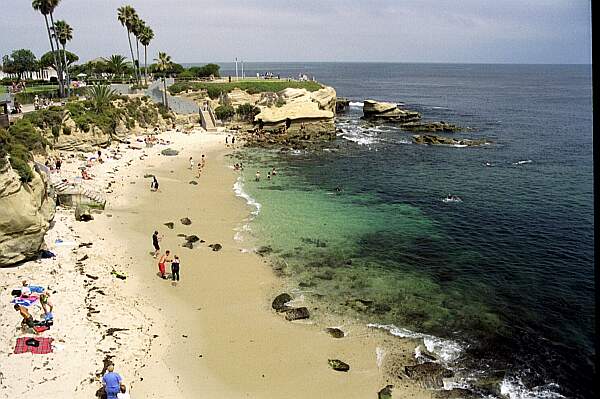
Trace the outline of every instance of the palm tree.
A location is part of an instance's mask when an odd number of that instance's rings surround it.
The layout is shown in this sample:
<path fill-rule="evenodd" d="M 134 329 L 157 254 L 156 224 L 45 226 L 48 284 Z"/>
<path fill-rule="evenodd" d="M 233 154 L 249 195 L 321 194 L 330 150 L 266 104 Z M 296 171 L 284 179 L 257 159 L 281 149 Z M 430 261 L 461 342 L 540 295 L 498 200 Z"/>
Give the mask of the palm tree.
<path fill-rule="evenodd" d="M 116 92 L 107 85 L 96 84 L 87 88 L 87 95 L 92 104 L 93 111 L 100 113 L 110 106 L 113 100 L 117 99 L 118 95 Z"/>
<path fill-rule="evenodd" d="M 148 26 L 144 26 L 144 27 L 140 33 L 139 39 L 140 43 L 144 46 L 145 64 L 145 71 L 144 75 L 145 79 L 145 83 L 147 86 L 147 75 L 148 71 L 147 64 L 147 47 L 153 39 L 154 38 L 154 34 L 152 29 Z"/>
<path fill-rule="evenodd" d="M 173 64 L 170 56 L 163 52 L 159 52 L 158 58 L 154 60 L 157 64 L 156 66 L 157 70 L 163 73 L 164 97 L 164 105 L 168 108 L 168 98 L 166 83 L 166 76 L 167 72 L 171 70 Z"/>
<path fill-rule="evenodd" d="M 61 0 L 32 0 L 32 8 L 35 10 L 40 12 L 44 17 L 51 48 L 52 54 L 53 52 L 54 63 L 56 67 L 56 71 L 58 76 L 59 90 L 61 97 L 64 95 L 64 88 L 62 80 L 62 62 L 56 52 L 58 49 L 58 43 L 55 51 L 53 36 L 51 32 L 51 28 L 48 19 L 48 15 L 50 15 L 52 20 L 53 19 L 52 15 L 53 11 Z"/>
<path fill-rule="evenodd" d="M 135 59 L 132 46 L 131 39 L 131 34 L 136 17 L 137 19 L 137 14 L 135 10 L 132 6 L 126 5 L 118 8 L 118 19 L 121 24 L 125 27 L 127 31 L 130 50 L 131 56 L 135 64 Z M 137 80 L 137 73 L 136 78 Z"/>
<path fill-rule="evenodd" d="M 104 58 L 104 62 L 106 65 L 109 72 L 113 74 L 113 78 L 116 75 L 121 75 L 121 78 L 128 68 L 130 64 L 125 57 L 121 55 L 116 54 L 111 56 L 108 58 Z"/>
<path fill-rule="evenodd" d="M 136 60 L 135 65 L 140 81 L 141 81 L 140 63 L 139 58 L 139 53 L 140 35 L 143 30 L 146 26 L 144 21 L 137 16 L 134 20 L 132 28 L 132 32 L 136 40 L 136 44 L 137 62 Z"/>
<path fill-rule="evenodd" d="M 62 46 L 62 51 L 64 58 L 64 69 L 66 77 L 67 90 L 67 94 L 70 95 L 70 79 L 66 54 L 66 43 L 72 40 L 73 36 L 73 29 L 68 23 L 63 20 L 55 21 L 54 27 L 54 31 L 57 39 Z"/>

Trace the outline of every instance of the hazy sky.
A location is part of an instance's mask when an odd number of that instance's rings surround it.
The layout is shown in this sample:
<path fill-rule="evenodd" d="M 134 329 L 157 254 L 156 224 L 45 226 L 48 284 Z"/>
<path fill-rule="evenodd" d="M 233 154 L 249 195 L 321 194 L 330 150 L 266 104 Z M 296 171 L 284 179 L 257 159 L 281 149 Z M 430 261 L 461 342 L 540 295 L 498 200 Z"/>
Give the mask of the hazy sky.
<path fill-rule="evenodd" d="M 168 52 L 176 62 L 228 62 L 236 57 L 249 61 L 345 61 L 535 63 L 591 63 L 591 21 L 589 0 L 279 0 L 63 0 L 55 12 L 55 19 L 66 19 L 74 29 L 74 38 L 68 47 L 84 60 L 116 53 L 130 54 L 125 31 L 116 19 L 116 9 L 125 3 L 134 6 L 142 18 L 154 29 L 155 39 L 149 49 L 149 58 L 154 58 L 158 50 Z M 42 17 L 32 9 L 30 0 L 0 0 L 0 55 L 9 54 L 13 49 L 30 48 L 38 57 L 50 49 Z"/>

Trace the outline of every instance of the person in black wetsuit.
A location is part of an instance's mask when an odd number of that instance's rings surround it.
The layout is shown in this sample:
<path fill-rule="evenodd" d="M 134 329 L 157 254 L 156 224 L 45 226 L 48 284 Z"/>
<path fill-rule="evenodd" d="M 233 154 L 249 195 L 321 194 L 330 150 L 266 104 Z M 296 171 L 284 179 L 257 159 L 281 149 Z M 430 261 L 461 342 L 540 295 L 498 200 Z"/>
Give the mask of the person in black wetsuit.
<path fill-rule="evenodd" d="M 158 231 L 155 231 L 152 237 L 152 243 L 155 250 L 154 255 L 155 259 L 158 255 L 160 250 L 159 241 Z"/>

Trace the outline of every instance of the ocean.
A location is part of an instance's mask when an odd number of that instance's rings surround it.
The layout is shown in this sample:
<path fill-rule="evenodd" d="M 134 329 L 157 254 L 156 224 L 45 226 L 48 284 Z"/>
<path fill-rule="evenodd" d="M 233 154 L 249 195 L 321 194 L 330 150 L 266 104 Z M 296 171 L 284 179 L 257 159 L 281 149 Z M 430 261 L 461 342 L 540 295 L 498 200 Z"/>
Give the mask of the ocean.
<path fill-rule="evenodd" d="M 295 77 L 302 72 L 336 89 L 338 96 L 350 98 L 350 110 L 337 118 L 338 136 L 322 150 L 314 152 L 243 149 L 231 161 L 243 161 L 245 169 L 236 186 L 236 192 L 248 200 L 254 212 L 236 235 L 243 245 L 270 246 L 272 262 L 296 283 L 299 292 L 325 303 L 331 311 L 356 315 L 374 328 L 384 328 L 399 336 L 423 336 L 426 348 L 457 373 L 455 386 L 468 386 L 484 395 L 524 398 L 593 397 L 595 317 L 591 65 L 516 65 L 353 63 L 245 63 L 247 77 L 266 72 Z M 386 124 L 370 125 L 361 120 L 363 101 L 368 98 L 399 103 L 407 108 L 421 112 L 424 120 L 452 122 L 468 130 L 451 134 L 456 137 L 488 138 L 491 145 L 469 148 L 413 145 L 410 133 Z M 223 64 L 222 75 L 236 75 L 231 64 Z M 462 202 L 443 202 L 448 194 L 460 196 Z M 268 182 L 265 175 L 274 167 L 278 174 Z M 257 169 L 263 174 L 260 183 L 253 180 Z"/>

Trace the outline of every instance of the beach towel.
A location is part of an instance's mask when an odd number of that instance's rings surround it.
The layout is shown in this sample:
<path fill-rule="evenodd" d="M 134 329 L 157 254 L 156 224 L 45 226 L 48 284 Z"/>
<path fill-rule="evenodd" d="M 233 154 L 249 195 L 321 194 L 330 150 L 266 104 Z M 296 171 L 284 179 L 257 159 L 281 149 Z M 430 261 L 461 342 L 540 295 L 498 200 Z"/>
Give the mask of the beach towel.
<path fill-rule="evenodd" d="M 30 306 L 37 302 L 39 298 L 36 296 L 32 296 L 32 295 L 28 297 L 20 297 L 14 298 L 11 302 L 11 303 L 16 304 L 23 306 Z"/>
<path fill-rule="evenodd" d="M 19 354 L 23 353 L 30 352 L 34 354 L 46 354 L 52 352 L 52 343 L 53 339 L 51 338 L 38 337 L 34 338 L 28 337 L 21 337 L 17 339 L 14 351 L 15 354 Z M 30 344 L 38 344 L 38 346 L 33 346 Z"/>
<path fill-rule="evenodd" d="M 45 288 L 41 286 L 31 285 L 29 285 L 30 291 L 33 293 L 43 293 L 45 290 Z"/>
<path fill-rule="evenodd" d="M 33 329 L 35 331 L 38 333 L 43 332 L 50 329 L 50 327 L 46 325 L 40 325 L 38 326 L 34 326 Z"/>

